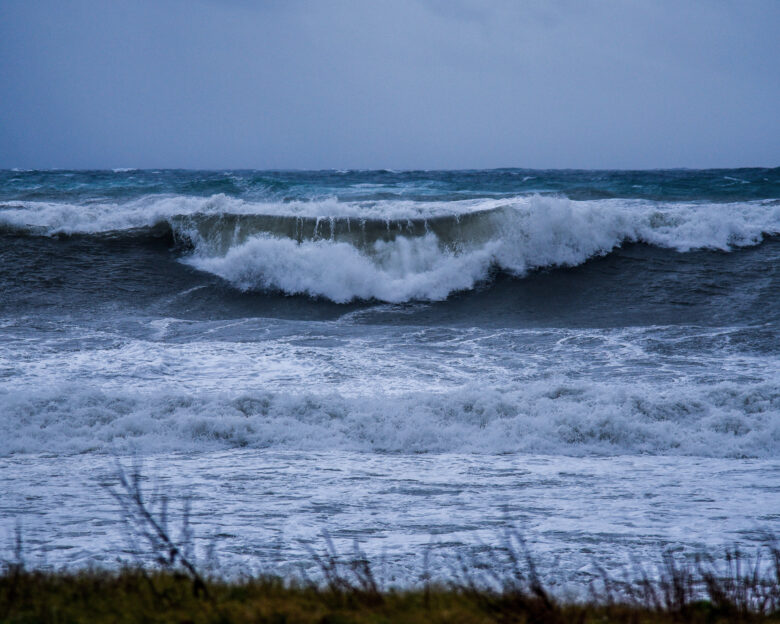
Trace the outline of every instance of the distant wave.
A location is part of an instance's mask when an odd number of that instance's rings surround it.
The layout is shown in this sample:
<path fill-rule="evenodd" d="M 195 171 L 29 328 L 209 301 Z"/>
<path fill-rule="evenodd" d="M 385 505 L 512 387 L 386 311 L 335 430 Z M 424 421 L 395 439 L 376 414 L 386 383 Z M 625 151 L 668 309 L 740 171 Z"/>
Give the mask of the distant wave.
<path fill-rule="evenodd" d="M 306 294 L 343 302 L 355 299 L 374 299 L 390 302 L 445 299 L 455 291 L 473 288 L 496 268 L 520 277 L 539 268 L 578 265 L 628 242 L 639 242 L 683 252 L 699 249 L 729 250 L 761 243 L 764 237 L 780 235 L 780 204 L 770 200 L 730 203 L 665 203 L 620 199 L 581 201 L 539 195 L 510 198 L 433 202 L 382 200 L 367 202 L 345 202 L 336 200 L 260 203 L 216 195 L 206 198 L 179 196 L 149 196 L 123 204 L 96 203 L 81 205 L 45 202 L 12 202 L 0 205 L 0 227 L 31 235 L 170 236 L 190 248 L 181 261 L 201 270 L 220 276 L 241 290 L 277 289 L 288 294 Z"/>
<path fill-rule="evenodd" d="M 196 451 L 238 447 L 313 450 L 346 450 L 396 452 L 467 452 L 492 453 L 523 452 L 569 455 L 637 453 L 721 457 L 778 457 L 780 450 L 780 379 L 754 383 L 676 384 L 668 389 L 640 382 L 607 381 L 600 383 L 551 378 L 504 390 L 470 386 L 447 394 L 418 392 L 402 395 L 347 396 L 328 394 L 253 391 L 242 394 L 186 393 L 174 391 L 104 391 L 88 385 L 71 384 L 66 387 L 30 388 L 0 392 L 0 457 L 16 453 L 72 453 L 138 450 L 142 452 Z"/>

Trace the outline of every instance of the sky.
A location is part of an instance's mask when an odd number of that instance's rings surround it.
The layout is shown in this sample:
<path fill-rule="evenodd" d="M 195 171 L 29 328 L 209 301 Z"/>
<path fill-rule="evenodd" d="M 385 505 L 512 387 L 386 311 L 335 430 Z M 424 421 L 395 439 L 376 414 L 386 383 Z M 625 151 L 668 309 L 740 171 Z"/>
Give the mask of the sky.
<path fill-rule="evenodd" d="M 0 0 L 0 168 L 102 168 L 125 167 L 304 169 L 352 168 L 435 169 L 514 167 L 541 168 L 624 168 L 780 166 L 780 0 L 110 0 Z"/>

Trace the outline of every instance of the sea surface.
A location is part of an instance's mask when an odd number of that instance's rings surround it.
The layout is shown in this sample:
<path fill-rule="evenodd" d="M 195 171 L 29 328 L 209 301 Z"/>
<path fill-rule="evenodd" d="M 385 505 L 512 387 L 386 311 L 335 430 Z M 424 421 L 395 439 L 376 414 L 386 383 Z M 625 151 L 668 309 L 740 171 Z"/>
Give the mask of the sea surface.
<path fill-rule="evenodd" d="M 364 549 L 389 583 L 412 584 L 426 571 L 446 578 L 452 556 L 476 556 L 511 528 L 520 531 L 556 583 L 584 584 L 599 566 L 615 571 L 633 560 L 650 561 L 668 546 L 690 552 L 735 544 L 748 549 L 780 530 L 780 168 L 768 169 L 637 171 L 151 171 L 0 171 L 0 558 L 12 551 L 15 527 L 20 527 L 27 563 L 55 567 L 114 566 L 133 559 L 132 539 L 106 484 L 116 483 L 118 466 L 140 464 L 148 489 L 169 496 L 171 524 L 176 526 L 189 499 L 196 554 L 227 571 L 261 570 L 288 574 L 311 568 L 310 548 L 322 549 L 326 532 L 340 550 Z"/>

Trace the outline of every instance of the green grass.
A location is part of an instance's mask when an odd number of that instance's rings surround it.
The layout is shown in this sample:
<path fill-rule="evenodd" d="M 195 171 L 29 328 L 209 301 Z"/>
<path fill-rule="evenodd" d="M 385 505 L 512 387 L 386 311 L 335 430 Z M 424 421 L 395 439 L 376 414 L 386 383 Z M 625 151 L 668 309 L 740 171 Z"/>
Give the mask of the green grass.
<path fill-rule="evenodd" d="M 255 578 L 231 582 L 207 580 L 204 587 L 197 589 L 190 577 L 182 573 L 133 569 L 110 572 L 46 573 L 9 569 L 0 578 L 0 621 L 12 623 L 98 623 L 151 622 L 238 623 L 406 623 L 573 622 L 583 623 L 610 622 L 640 623 L 663 622 L 719 623 L 724 622 L 780 622 L 780 612 L 759 613 L 742 609 L 734 602 L 717 605 L 710 600 L 699 600 L 680 605 L 658 606 L 624 603 L 565 604 L 557 602 L 546 595 L 507 590 L 501 592 L 475 591 L 465 587 L 432 587 L 401 591 L 369 591 L 288 584 L 277 578 Z"/>

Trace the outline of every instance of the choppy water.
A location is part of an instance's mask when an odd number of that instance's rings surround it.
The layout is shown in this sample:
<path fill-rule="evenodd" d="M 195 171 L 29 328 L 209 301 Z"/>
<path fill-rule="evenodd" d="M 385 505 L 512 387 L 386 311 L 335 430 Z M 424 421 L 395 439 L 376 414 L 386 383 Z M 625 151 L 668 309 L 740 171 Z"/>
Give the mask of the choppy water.
<path fill-rule="evenodd" d="M 444 550 L 469 549 L 506 525 L 520 523 L 543 552 L 558 553 L 560 578 L 575 579 L 593 557 L 610 566 L 668 543 L 697 547 L 750 541 L 780 525 L 780 169 L 610 172 L 564 171 L 368 172 L 0 171 L 0 390 L 0 525 L 10 529 L 17 518 L 50 564 L 111 563 L 123 530 L 113 503 L 97 484 L 111 478 L 116 455 L 142 457 L 152 478 L 193 495 L 201 537 L 219 535 L 226 564 L 292 568 L 307 558 L 302 544 L 325 529 L 346 542 L 357 536 L 369 552 L 388 551 L 390 575 L 402 580 L 419 573 L 421 544 L 434 540 Z"/>

